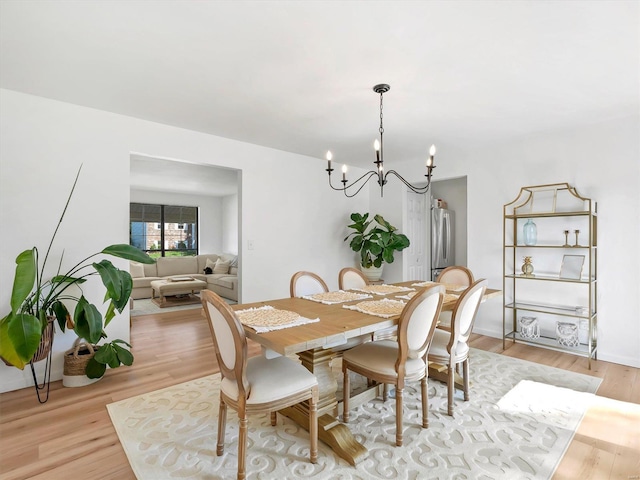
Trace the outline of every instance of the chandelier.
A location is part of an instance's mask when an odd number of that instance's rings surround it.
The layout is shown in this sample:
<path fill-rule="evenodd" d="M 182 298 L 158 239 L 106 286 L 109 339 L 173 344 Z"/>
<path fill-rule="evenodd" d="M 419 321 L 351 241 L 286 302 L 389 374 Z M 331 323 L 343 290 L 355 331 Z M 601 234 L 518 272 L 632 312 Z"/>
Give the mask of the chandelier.
<path fill-rule="evenodd" d="M 391 174 L 398 178 L 403 183 L 412 191 L 418 194 L 425 194 L 429 189 L 431 180 L 432 172 L 435 167 L 434 162 L 434 158 L 436 150 L 435 145 L 432 145 L 429 151 L 429 156 L 426 161 L 426 169 L 427 185 L 420 187 L 414 186 L 407 181 L 399 174 L 394 170 L 389 170 L 385 173 L 384 167 L 383 140 L 383 94 L 390 90 L 389 84 L 378 84 L 373 87 L 373 91 L 380 95 L 380 124 L 379 129 L 380 139 L 374 141 L 374 148 L 376 152 L 376 160 L 373 162 L 376 166 L 375 170 L 370 170 L 356 180 L 349 183 L 346 177 L 347 169 L 346 165 L 342 165 L 342 187 L 334 187 L 331 182 L 331 174 L 334 169 L 331 167 L 332 159 L 332 154 L 329 150 L 326 155 L 328 166 L 326 170 L 328 173 L 330 187 L 335 190 L 344 192 L 345 196 L 352 197 L 358 194 L 371 178 L 376 178 L 380 188 L 381 197 L 383 197 L 383 192 L 384 186 L 387 182 L 387 176 Z M 348 190 L 359 186 L 359 188 L 350 194 Z"/>

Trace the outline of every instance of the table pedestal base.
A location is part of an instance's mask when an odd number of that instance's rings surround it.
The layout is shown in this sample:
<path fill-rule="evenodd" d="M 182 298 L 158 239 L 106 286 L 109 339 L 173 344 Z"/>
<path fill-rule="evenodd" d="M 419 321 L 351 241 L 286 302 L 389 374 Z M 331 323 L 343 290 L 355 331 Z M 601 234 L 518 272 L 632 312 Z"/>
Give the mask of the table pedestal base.
<path fill-rule="evenodd" d="M 437 380 L 442 382 L 446 384 L 448 383 L 448 367 L 444 365 L 437 364 L 432 362 L 433 363 L 429 363 L 428 370 L 428 378 Z M 456 372 L 454 372 L 454 387 L 460 390 L 464 390 L 463 378 Z"/>
<path fill-rule="evenodd" d="M 303 365 L 317 376 L 319 390 L 318 413 L 318 437 L 329 446 L 342 458 L 354 466 L 368 456 L 368 450 L 355 439 L 348 427 L 337 420 L 338 402 L 336 397 L 337 383 L 333 374 L 330 363 L 334 353 L 329 349 L 316 349 L 299 353 Z M 309 410 L 307 401 L 278 412 L 290 418 L 308 431 Z"/>

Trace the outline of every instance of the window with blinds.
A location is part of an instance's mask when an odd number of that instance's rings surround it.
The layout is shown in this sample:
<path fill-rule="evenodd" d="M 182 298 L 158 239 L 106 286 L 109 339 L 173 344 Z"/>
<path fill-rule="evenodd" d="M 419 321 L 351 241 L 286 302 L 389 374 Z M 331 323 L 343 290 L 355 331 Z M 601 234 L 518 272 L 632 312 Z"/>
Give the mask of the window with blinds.
<path fill-rule="evenodd" d="M 155 258 L 162 256 L 192 256 L 198 254 L 198 207 L 134 203 L 130 203 L 130 244 L 146 252 L 151 256 Z"/>

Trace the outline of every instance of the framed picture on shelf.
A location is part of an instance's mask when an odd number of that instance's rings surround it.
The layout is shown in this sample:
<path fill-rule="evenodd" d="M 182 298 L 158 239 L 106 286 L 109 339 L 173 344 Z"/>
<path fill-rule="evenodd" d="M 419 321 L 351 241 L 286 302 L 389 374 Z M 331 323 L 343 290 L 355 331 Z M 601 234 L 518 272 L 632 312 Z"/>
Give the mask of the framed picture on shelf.
<path fill-rule="evenodd" d="M 563 260 L 560 271 L 560 279 L 572 279 L 579 280 L 581 277 L 585 256 L 583 255 L 564 255 Z"/>
<path fill-rule="evenodd" d="M 556 209 L 557 189 L 545 189 L 543 190 L 537 190 L 533 192 L 533 196 L 531 202 L 531 213 L 555 213 Z"/>

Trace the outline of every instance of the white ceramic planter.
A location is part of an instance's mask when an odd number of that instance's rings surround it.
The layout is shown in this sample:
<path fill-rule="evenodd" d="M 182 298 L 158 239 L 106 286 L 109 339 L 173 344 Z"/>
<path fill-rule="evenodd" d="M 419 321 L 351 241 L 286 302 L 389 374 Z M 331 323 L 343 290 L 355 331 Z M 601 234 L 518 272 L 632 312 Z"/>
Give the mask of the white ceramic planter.
<path fill-rule="evenodd" d="M 379 281 L 382 275 L 384 264 L 383 264 L 378 268 L 374 267 L 366 268 L 362 266 L 360 266 L 360 268 L 364 275 L 371 281 Z"/>

